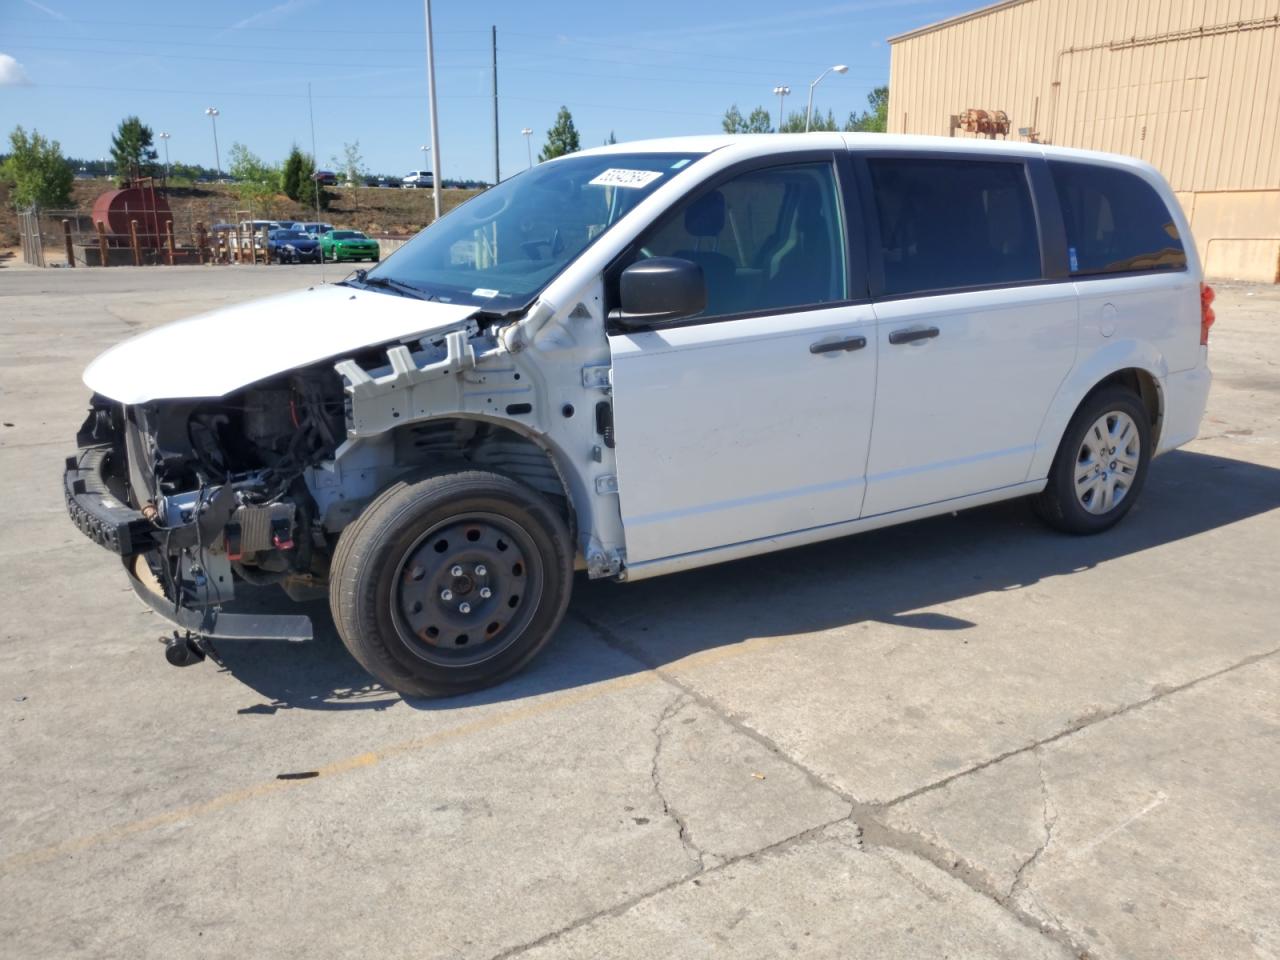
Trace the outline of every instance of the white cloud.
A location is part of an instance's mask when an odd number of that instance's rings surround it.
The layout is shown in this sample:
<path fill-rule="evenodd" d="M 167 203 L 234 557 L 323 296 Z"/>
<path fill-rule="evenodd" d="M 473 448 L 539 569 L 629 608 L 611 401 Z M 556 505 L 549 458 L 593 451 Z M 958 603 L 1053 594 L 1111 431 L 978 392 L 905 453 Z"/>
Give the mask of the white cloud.
<path fill-rule="evenodd" d="M 22 65 L 10 55 L 0 53 L 0 87 L 9 86 L 21 86 L 30 85 L 31 81 Z"/>

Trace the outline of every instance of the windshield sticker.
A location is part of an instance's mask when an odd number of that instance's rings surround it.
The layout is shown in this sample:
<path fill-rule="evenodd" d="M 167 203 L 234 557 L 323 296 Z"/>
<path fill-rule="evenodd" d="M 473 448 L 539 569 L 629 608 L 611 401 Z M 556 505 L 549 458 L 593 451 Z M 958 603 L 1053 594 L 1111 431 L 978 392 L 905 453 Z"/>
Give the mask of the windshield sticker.
<path fill-rule="evenodd" d="M 611 168 L 604 171 L 588 183 L 592 185 L 609 186 L 628 188 L 643 188 L 664 175 L 659 171 L 637 170 L 617 168 Z"/>
<path fill-rule="evenodd" d="M 499 295 L 499 291 L 494 289 L 478 288 L 472 291 L 473 296 L 485 298 L 491 298 Z"/>
<path fill-rule="evenodd" d="M 671 170 L 678 170 L 682 168 L 691 162 L 690 158 L 686 158 L 678 161 L 672 165 Z"/>

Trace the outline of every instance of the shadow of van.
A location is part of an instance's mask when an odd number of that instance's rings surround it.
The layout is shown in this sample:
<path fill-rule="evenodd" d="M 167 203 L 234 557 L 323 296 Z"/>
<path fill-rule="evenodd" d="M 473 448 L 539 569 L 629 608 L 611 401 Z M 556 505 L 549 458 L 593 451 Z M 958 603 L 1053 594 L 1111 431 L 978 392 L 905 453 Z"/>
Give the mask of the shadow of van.
<path fill-rule="evenodd" d="M 222 667 L 267 700 L 239 712 L 268 713 L 291 708 L 330 710 L 383 709 L 400 702 L 428 711 L 504 701 L 585 685 L 655 668 L 700 652 L 758 637 L 799 635 L 872 620 L 927 631 L 957 631 L 975 627 L 971 621 L 923 609 L 985 593 L 1022 587 L 1053 577 L 1068 576 L 1106 562 L 1210 531 L 1280 507 L 1280 470 L 1253 463 L 1179 450 L 1154 462 L 1140 501 L 1118 527 L 1095 537 L 1070 537 L 1045 529 L 1018 500 L 680 574 L 623 585 L 579 579 L 566 623 L 538 659 L 520 676 L 489 690 L 447 700 L 406 700 L 375 683 L 344 650 L 324 601 L 302 607 L 313 619 L 317 639 L 311 644 L 219 643 Z M 298 608 L 276 589 L 247 591 L 237 608 L 298 612 Z M 599 638 L 615 648 L 611 656 L 598 656 Z M 613 628 L 624 628 L 629 639 L 621 640 Z"/>

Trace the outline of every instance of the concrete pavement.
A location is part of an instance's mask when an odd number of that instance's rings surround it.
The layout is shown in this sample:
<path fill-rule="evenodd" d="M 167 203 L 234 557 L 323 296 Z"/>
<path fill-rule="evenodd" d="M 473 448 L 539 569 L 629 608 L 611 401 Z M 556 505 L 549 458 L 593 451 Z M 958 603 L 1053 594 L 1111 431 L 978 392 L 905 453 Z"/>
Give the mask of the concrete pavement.
<path fill-rule="evenodd" d="M 318 267 L 6 271 L 0 278 L 0 562 L 6 588 L 0 647 L 0 943 L 21 958 L 381 954 L 387 957 L 1253 957 L 1280 957 L 1280 748 L 1280 556 L 1280 288 L 1221 285 L 1211 353 L 1216 379 L 1201 440 L 1154 463 L 1141 501 L 1120 527 L 1099 537 L 1073 540 L 1047 531 L 1017 502 L 682 575 L 625 585 L 579 581 L 566 626 L 529 672 L 499 688 L 455 701 L 407 701 L 374 685 L 341 648 L 322 604 L 309 605 L 319 636 L 313 645 L 220 644 L 221 662 L 177 671 L 162 661 L 159 622 L 138 604 L 106 555 L 65 519 L 57 475 L 86 405 L 78 371 L 105 346 L 158 322 L 318 280 Z M 247 603 L 288 609 L 285 598 L 263 591 Z"/>

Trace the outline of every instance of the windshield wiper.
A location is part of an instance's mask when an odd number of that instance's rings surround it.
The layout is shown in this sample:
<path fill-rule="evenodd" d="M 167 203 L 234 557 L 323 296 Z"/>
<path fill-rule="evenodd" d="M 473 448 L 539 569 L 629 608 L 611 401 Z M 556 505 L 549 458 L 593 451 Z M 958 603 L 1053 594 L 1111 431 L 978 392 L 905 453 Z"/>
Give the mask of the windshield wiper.
<path fill-rule="evenodd" d="M 366 269 L 357 269 L 355 273 L 356 282 L 367 287 L 380 287 L 393 290 L 404 295 L 424 300 L 436 300 L 436 295 L 410 284 L 384 276 L 368 277 Z"/>

